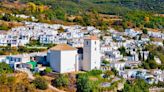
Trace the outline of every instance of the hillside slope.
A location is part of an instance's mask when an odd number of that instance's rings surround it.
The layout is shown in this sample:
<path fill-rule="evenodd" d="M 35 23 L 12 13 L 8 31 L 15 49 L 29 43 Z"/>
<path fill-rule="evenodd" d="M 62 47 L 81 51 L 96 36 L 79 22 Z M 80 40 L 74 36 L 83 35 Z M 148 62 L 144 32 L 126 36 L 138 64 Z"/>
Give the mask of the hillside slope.
<path fill-rule="evenodd" d="M 164 13 L 164 0 L 19 0 L 22 2 L 35 2 L 37 4 L 41 4 L 50 5 L 53 7 L 51 8 L 62 7 L 68 13 L 78 13 L 79 11 L 84 10 L 84 11 L 89 9 L 92 8 L 96 9 L 97 11 L 101 13 L 114 14 L 124 14 L 126 12 L 131 11 L 135 9 L 146 11 L 148 11 L 158 13 Z"/>
<path fill-rule="evenodd" d="M 29 16 L 33 16 L 37 18 L 39 23 L 40 22 L 54 23 L 60 23 L 57 21 L 61 21 L 64 23 L 68 22 L 71 23 L 76 23 L 84 26 L 88 26 L 88 25 L 97 27 L 98 28 L 104 30 L 108 28 L 109 26 L 113 27 L 118 30 L 123 30 L 126 28 L 142 28 L 140 29 L 147 28 L 158 29 L 163 30 L 164 26 L 164 17 L 161 16 L 164 14 L 164 0 L 1 0 L 0 7 L 0 12 L 3 13 L 8 13 L 4 16 L 0 15 L 0 19 L 2 20 L 9 21 L 20 21 L 23 19 L 12 17 L 11 18 L 11 14 L 24 14 Z M 103 15 L 114 15 L 118 16 L 114 19 L 110 18 L 112 17 L 101 16 Z M 21 5 L 21 8 L 17 7 Z M 31 20 L 30 18 L 27 20 Z"/>

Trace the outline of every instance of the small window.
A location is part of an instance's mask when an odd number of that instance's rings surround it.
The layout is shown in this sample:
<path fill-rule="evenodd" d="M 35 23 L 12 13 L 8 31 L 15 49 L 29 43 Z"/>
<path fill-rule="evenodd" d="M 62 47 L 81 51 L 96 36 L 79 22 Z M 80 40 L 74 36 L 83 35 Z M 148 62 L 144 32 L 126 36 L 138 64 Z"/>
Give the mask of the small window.
<path fill-rule="evenodd" d="M 88 45 L 88 41 L 87 40 L 86 45 Z"/>
<path fill-rule="evenodd" d="M 95 40 L 95 44 L 96 46 L 96 42 Z"/>
<path fill-rule="evenodd" d="M 97 49 L 98 48 L 95 48 L 95 52 Z"/>

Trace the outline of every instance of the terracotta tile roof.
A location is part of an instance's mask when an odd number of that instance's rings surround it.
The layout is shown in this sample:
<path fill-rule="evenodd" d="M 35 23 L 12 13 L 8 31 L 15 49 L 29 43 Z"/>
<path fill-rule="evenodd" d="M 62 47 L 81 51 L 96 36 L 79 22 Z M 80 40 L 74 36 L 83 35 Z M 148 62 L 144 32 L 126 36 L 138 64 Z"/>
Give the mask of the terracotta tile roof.
<path fill-rule="evenodd" d="M 55 46 L 49 49 L 52 50 L 61 50 L 59 51 L 68 50 L 77 50 L 77 49 L 69 45 L 65 44 L 59 44 Z"/>
<path fill-rule="evenodd" d="M 94 40 L 98 40 L 97 36 L 88 36 L 90 37 L 86 37 L 85 39 Z"/>

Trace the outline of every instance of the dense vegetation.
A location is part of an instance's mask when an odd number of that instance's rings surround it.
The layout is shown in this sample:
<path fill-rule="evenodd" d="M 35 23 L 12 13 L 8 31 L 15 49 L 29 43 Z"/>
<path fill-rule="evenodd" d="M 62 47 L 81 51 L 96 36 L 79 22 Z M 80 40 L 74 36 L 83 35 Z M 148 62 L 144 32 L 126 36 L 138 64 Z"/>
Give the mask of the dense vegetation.
<path fill-rule="evenodd" d="M 164 48 L 160 46 L 151 45 L 147 45 L 145 49 L 149 51 L 150 51 L 148 58 L 145 62 L 144 60 L 142 67 L 143 65 L 143 68 L 150 69 L 156 69 L 156 68 L 164 70 Z M 154 59 L 154 57 L 156 57 L 160 59 L 161 63 L 162 64 L 157 64 Z"/>
<path fill-rule="evenodd" d="M 80 74 L 82 75 L 78 75 L 77 84 L 77 92 L 91 92 L 92 90 L 92 86 L 93 84 L 92 83 L 89 79 L 88 75 L 84 74 Z"/>
<path fill-rule="evenodd" d="M 133 82 L 131 82 L 127 81 L 124 86 L 123 92 L 149 92 L 149 86 L 144 80 L 140 79 L 137 79 Z"/>
<path fill-rule="evenodd" d="M 37 40 L 31 40 L 29 44 L 27 44 L 24 46 L 15 47 L 11 47 L 10 44 L 7 46 L 0 46 L 1 51 L 0 49 L 0 55 L 4 55 L 15 54 L 30 53 L 37 52 L 45 51 L 52 47 L 56 45 L 57 44 L 42 44 Z"/>
<path fill-rule="evenodd" d="M 75 14 L 78 13 L 83 10 L 87 10 L 91 8 L 93 8 L 97 10 L 102 13 L 111 14 L 124 14 L 129 11 L 134 10 L 136 9 L 149 11 L 159 13 L 164 13 L 163 7 L 164 1 L 162 0 L 45 0 L 47 1 L 43 0 L 22 0 L 20 1 L 27 2 L 33 2 L 37 4 L 44 5 L 51 5 L 53 9 L 54 8 L 60 7 L 63 8 L 67 13 L 71 14 Z"/>
<path fill-rule="evenodd" d="M 5 9 L 2 9 L 2 11 L 9 11 L 15 14 L 21 14 L 32 15 L 39 19 L 39 22 L 44 22 L 53 23 L 57 21 L 61 20 L 65 22 L 74 22 L 85 26 L 87 25 L 91 25 L 96 27 L 102 30 L 106 30 L 109 26 L 111 26 L 120 31 L 123 31 L 125 27 L 126 28 L 133 28 L 137 27 L 142 28 L 154 28 L 163 29 L 164 23 L 164 18 L 159 16 L 155 16 L 155 14 L 163 14 L 164 12 L 164 1 L 162 0 L 45 0 L 20 0 L 20 3 L 23 4 L 22 8 L 17 10 L 17 6 L 15 9 L 6 7 L 3 5 L 0 6 Z M 4 15 L 6 16 L 1 16 L 0 19 L 7 20 L 13 20 L 20 21 L 23 19 L 12 17 L 8 18 L 9 14 L 8 16 Z M 111 17 L 109 16 L 99 15 L 101 14 L 107 14 L 117 15 L 117 18 L 115 15 L 115 18 L 119 19 L 121 15 L 123 20 L 112 20 Z M 16 0 L 10 0 L 10 2 L 11 2 Z M 0 29 L 6 29 L 6 27 L 2 28 Z"/>
<path fill-rule="evenodd" d="M 0 92 L 36 92 L 35 89 L 36 88 L 32 86 L 34 85 L 31 85 L 29 80 L 28 80 L 27 76 L 26 76 L 23 74 L 19 74 L 16 76 L 12 75 L 8 76 L 10 75 L 7 75 L 4 74 L 0 76 Z"/>
<path fill-rule="evenodd" d="M 44 90 L 48 88 L 48 85 L 46 81 L 43 77 L 37 77 L 34 81 L 33 79 L 33 83 L 35 87 L 39 89 Z"/>
<path fill-rule="evenodd" d="M 26 74 L 20 73 L 13 73 L 13 69 L 7 64 L 3 62 L 1 62 L 0 65 L 0 92 L 21 92 L 19 91 L 24 92 L 35 92 L 34 90 L 36 89 L 31 85 L 29 80 L 28 79 Z"/>
<path fill-rule="evenodd" d="M 39 52 L 47 50 L 47 48 L 42 47 L 44 48 L 31 47 L 33 48 L 22 46 L 17 47 L 19 48 L 15 47 L 7 46 L 6 47 L 2 46 L 1 45 L 0 50 L 1 48 L 0 55 L 7 55 L 11 54 L 16 55 L 14 54 L 28 53 Z"/>
<path fill-rule="evenodd" d="M 64 75 L 60 74 L 62 75 L 56 76 L 58 77 L 53 80 L 52 81 L 52 85 L 56 87 L 64 87 L 68 86 L 69 82 L 68 76 Z"/>
<path fill-rule="evenodd" d="M 3 62 L 1 62 L 0 65 L 0 74 L 12 73 L 13 71 L 13 69 L 7 64 Z"/>

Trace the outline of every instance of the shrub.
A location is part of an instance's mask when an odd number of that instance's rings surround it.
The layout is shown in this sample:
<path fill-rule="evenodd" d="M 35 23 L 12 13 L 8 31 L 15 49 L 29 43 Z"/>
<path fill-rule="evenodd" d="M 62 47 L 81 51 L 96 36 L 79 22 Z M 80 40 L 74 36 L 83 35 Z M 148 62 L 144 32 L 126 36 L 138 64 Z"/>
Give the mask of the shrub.
<path fill-rule="evenodd" d="M 52 85 L 56 87 L 64 87 L 68 86 L 69 82 L 68 76 L 64 75 L 59 75 L 58 77 L 53 80 L 52 81 Z"/>
<path fill-rule="evenodd" d="M 91 70 L 93 71 L 89 71 L 88 74 L 94 76 L 96 76 L 102 74 L 102 71 L 100 70 Z"/>
<path fill-rule="evenodd" d="M 115 74 L 111 71 L 107 70 L 108 71 L 104 71 L 106 72 L 104 73 L 106 77 L 109 77 Z"/>
<path fill-rule="evenodd" d="M 118 71 L 114 68 L 112 68 L 112 72 L 117 76 L 118 75 Z"/>
<path fill-rule="evenodd" d="M 109 61 L 105 60 L 103 60 L 102 63 L 106 65 L 109 64 Z"/>
<path fill-rule="evenodd" d="M 124 85 L 124 88 L 122 92 L 149 92 L 149 86 L 144 80 L 140 79 L 136 79 L 133 83 L 128 83 L 127 81 Z"/>
<path fill-rule="evenodd" d="M 148 32 L 147 29 L 143 29 L 142 33 L 143 32 L 145 34 L 149 33 Z"/>
<path fill-rule="evenodd" d="M 77 92 L 91 92 L 92 90 L 92 84 L 88 77 L 88 75 L 84 74 L 80 74 L 79 76 L 78 74 L 77 85 Z"/>
<path fill-rule="evenodd" d="M 46 67 L 45 71 L 44 69 L 45 73 L 51 73 L 52 72 L 52 68 L 48 67 Z"/>
<path fill-rule="evenodd" d="M 0 64 L 0 74 L 5 73 L 12 73 L 13 71 L 11 67 L 7 64 L 3 62 L 1 63 Z"/>
<path fill-rule="evenodd" d="M 37 77 L 32 83 L 34 84 L 36 88 L 43 90 L 46 90 L 48 87 L 48 85 L 45 79 L 41 77 Z"/>

